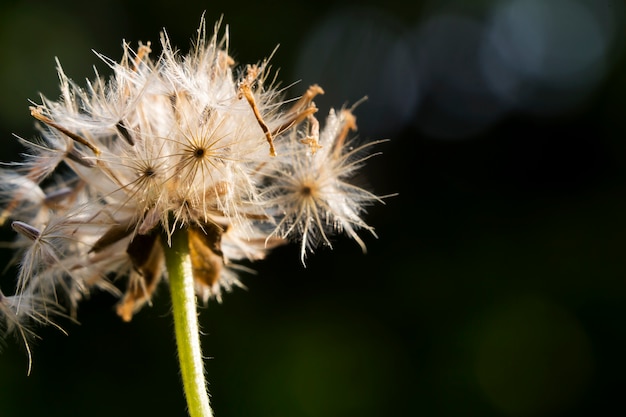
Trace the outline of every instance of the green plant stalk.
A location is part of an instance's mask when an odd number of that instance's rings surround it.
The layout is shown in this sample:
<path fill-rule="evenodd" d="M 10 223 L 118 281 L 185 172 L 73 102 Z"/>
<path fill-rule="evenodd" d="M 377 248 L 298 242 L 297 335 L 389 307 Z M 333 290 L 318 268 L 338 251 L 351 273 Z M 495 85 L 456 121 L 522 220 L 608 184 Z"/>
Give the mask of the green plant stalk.
<path fill-rule="evenodd" d="M 204 366 L 199 336 L 199 329 L 197 317 L 196 297 L 194 286 L 188 242 L 188 235 L 186 229 L 180 229 L 173 232 L 169 248 L 167 242 L 167 238 L 163 236 L 166 266 L 168 273 L 178 354 L 182 380 L 190 417 L 213 417 L 204 373 Z"/>

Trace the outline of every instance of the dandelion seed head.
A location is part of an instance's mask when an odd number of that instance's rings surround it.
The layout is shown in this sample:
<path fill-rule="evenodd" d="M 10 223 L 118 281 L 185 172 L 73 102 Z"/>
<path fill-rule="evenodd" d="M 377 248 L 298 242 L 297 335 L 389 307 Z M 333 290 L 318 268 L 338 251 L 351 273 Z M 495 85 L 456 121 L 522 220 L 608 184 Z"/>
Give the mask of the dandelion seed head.
<path fill-rule="evenodd" d="M 364 207 L 381 199 L 351 183 L 354 174 L 369 156 L 370 144 L 357 145 L 352 138 L 357 125 L 351 110 L 330 111 L 323 128 L 317 120 L 314 98 L 324 91 L 314 84 L 300 98 L 286 98 L 288 89 L 279 89 L 267 60 L 239 67 L 229 54 L 228 30 L 220 36 L 219 24 L 208 34 L 203 20 L 191 51 L 185 56 L 172 46 L 165 31 L 160 38 L 161 53 L 155 58 L 152 43 L 140 44 L 136 51 L 125 41 L 119 63 L 96 53 L 112 74 L 107 78 L 98 74 L 83 87 L 72 81 L 57 62 L 61 96 L 55 100 L 44 97 L 29 110 L 40 126 L 40 136 L 32 140 L 18 139 L 25 147 L 24 160 L 0 167 L 0 222 L 11 224 L 17 238 L 11 244 L 19 271 L 15 295 L 0 294 L 0 322 L 7 332 L 19 332 L 25 342 L 29 333 L 27 322 L 47 323 L 60 313 L 59 304 L 67 304 L 72 315 L 78 302 L 95 289 L 108 291 L 121 298 L 116 311 L 126 321 L 144 306 L 149 304 L 160 282 L 167 278 L 163 260 L 173 233 L 186 228 L 196 291 L 201 300 L 221 299 L 224 293 L 242 285 L 239 274 L 250 271 L 241 262 L 263 260 L 272 249 L 291 240 L 300 242 L 302 262 L 320 243 L 331 247 L 331 236 L 344 233 L 365 248 L 357 230 L 374 231 L 363 219 Z"/>

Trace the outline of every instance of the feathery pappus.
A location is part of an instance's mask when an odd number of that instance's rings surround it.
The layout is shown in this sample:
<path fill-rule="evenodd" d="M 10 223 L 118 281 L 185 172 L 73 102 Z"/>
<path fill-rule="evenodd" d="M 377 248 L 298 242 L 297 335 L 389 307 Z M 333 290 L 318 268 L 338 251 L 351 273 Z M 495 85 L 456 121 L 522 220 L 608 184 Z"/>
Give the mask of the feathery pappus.
<path fill-rule="evenodd" d="M 82 87 L 70 79 L 57 62 L 61 94 L 55 101 L 44 97 L 29 110 L 38 123 L 40 136 L 32 140 L 17 138 L 25 149 L 22 161 L 6 163 L 0 168 L 0 224 L 11 224 L 17 238 L 6 245 L 15 250 L 14 263 L 19 266 L 15 294 L 0 294 L 0 325 L 27 341 L 32 333 L 30 325 L 51 323 L 58 314 L 73 315 L 79 301 L 96 288 L 120 295 L 117 313 L 126 322 L 149 301 L 159 282 L 167 278 L 163 257 L 176 230 L 186 229 L 196 293 L 205 302 L 210 298 L 221 300 L 223 292 L 242 285 L 239 278 L 241 260 L 262 260 L 272 248 L 290 241 L 299 242 L 302 263 L 318 244 L 331 245 L 331 235 L 344 233 L 366 249 L 357 231 L 375 232 L 363 219 L 364 208 L 382 199 L 351 182 L 351 178 L 370 156 L 369 149 L 378 142 L 355 143 L 356 120 L 351 108 L 332 109 L 321 125 L 314 99 L 324 91 L 314 84 L 298 98 L 286 98 L 286 89 L 279 89 L 267 60 L 239 67 L 228 53 L 228 31 L 220 35 L 219 24 L 207 35 L 203 19 L 190 53 L 182 56 L 171 44 L 166 33 L 161 33 L 159 58 L 152 58 L 152 44 L 140 44 L 136 51 L 125 42 L 120 62 L 98 55 L 111 68 L 109 78 L 97 74 Z"/>

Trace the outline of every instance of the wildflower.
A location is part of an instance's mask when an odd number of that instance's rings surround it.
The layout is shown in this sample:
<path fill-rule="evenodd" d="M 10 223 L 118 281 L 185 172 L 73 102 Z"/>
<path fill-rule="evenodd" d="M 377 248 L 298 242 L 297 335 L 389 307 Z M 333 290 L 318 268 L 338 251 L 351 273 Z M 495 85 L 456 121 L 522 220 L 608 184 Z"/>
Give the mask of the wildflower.
<path fill-rule="evenodd" d="M 344 232 L 366 250 L 357 230 L 375 231 L 362 220 L 363 207 L 381 199 L 349 182 L 352 176 L 369 156 L 364 153 L 374 142 L 354 147 L 348 134 L 357 127 L 351 110 L 331 111 L 324 128 L 320 130 L 314 98 L 324 90 L 312 85 L 298 100 L 283 99 L 284 92 L 268 81 L 270 73 L 267 60 L 237 71 L 234 60 L 228 55 L 228 33 L 218 39 L 218 24 L 212 37 L 207 36 L 203 20 L 193 50 L 183 57 L 172 47 L 166 34 L 161 35 L 162 54 L 153 60 L 151 43 L 141 44 L 136 53 L 125 42 L 120 63 L 98 55 L 113 71 L 108 80 L 98 75 L 84 89 L 69 79 L 58 64 L 61 94 L 57 101 L 42 97 L 41 104 L 31 106 L 31 114 L 40 124 L 41 137 L 32 141 L 17 138 L 27 149 L 23 162 L 7 164 L 0 172 L 0 202 L 3 206 L 0 223 L 10 222 L 18 237 L 10 246 L 16 250 L 19 272 L 15 294 L 8 297 L 0 293 L 0 317 L 7 332 L 18 332 L 26 343 L 31 332 L 26 326 L 30 320 L 40 324 L 50 322 L 63 303 L 73 316 L 78 302 L 93 289 L 103 289 L 120 296 L 117 312 L 125 322 L 150 301 L 161 280 L 170 280 L 173 302 L 178 298 L 172 282 L 177 274 L 175 255 L 190 260 L 180 273 L 192 276 L 191 291 L 205 301 L 213 297 L 220 301 L 224 292 L 241 285 L 238 272 L 247 270 L 239 262 L 262 260 L 271 249 L 290 240 L 301 240 L 301 260 L 320 242 L 330 245 L 330 233 Z"/>

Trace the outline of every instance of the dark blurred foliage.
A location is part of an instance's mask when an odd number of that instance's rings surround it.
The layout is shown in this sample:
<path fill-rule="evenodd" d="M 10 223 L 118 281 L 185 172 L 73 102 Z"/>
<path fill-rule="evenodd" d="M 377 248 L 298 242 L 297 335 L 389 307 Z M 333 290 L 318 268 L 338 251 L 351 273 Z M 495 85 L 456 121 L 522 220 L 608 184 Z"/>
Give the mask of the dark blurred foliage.
<path fill-rule="evenodd" d="M 322 112 L 370 97 L 356 108 L 361 139 L 391 139 L 377 147 L 383 154 L 370 160 L 361 179 L 378 194 L 399 194 L 370 209 L 366 220 L 377 228 L 378 240 L 366 235 L 367 255 L 345 238 L 336 238 L 333 251 L 321 248 L 303 269 L 295 247 L 283 247 L 254 267 L 258 274 L 243 277 L 248 290 L 237 290 L 200 311 L 208 376 L 216 416 L 325 416 L 592 416 L 625 414 L 626 376 L 626 102 L 625 7 L 620 0 L 489 1 L 281 2 L 120 1 L 4 1 L 0 7 L 0 129 L 3 139 L 2 160 L 15 160 L 20 149 L 11 135 L 35 136 L 27 101 L 57 94 L 54 56 L 58 57 L 68 75 L 78 82 L 108 69 L 90 50 L 118 59 L 122 42 L 152 41 L 157 54 L 159 33 L 165 26 L 173 43 L 186 52 L 204 9 L 209 26 L 222 15 L 230 30 L 231 53 L 239 64 L 258 62 L 280 45 L 272 60 L 285 86 L 302 79 L 290 92 L 300 95 L 309 83 L 319 82 L 327 92 L 318 102 Z M 179 381 L 167 289 L 162 287 L 152 307 L 146 308 L 128 325 L 115 317 L 112 296 L 96 293 L 79 308 L 79 324 L 64 322 L 67 336 L 52 328 L 40 329 L 41 339 L 34 344 L 34 371 L 27 377 L 27 357 L 20 344 L 8 339 L 0 356 L 0 416 L 185 416 L 185 406 Z M 11 292 L 13 269 L 0 280 L 3 291 Z"/>

